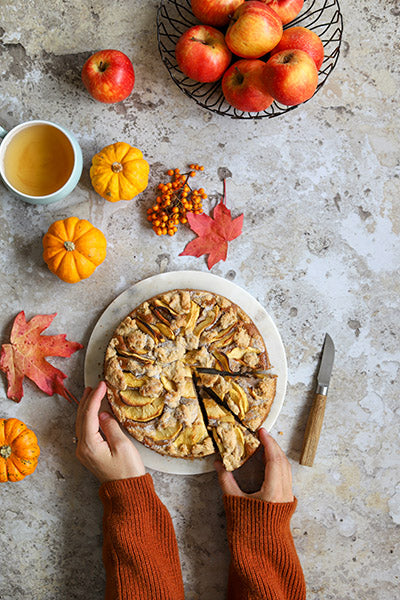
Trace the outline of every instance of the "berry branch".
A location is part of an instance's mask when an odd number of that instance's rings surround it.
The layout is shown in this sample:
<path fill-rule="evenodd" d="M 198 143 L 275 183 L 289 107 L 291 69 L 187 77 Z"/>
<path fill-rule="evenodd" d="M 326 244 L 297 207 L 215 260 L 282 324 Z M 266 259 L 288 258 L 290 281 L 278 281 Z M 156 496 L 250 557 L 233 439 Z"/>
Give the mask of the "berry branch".
<path fill-rule="evenodd" d="M 155 204 L 147 210 L 147 219 L 152 225 L 153 231 L 158 235 L 168 235 L 173 236 L 177 231 L 179 223 L 183 224 L 188 223 L 187 214 L 191 213 L 199 215 L 203 213 L 202 201 L 208 197 L 203 188 L 196 189 L 192 189 L 188 182 L 191 178 L 195 177 L 197 171 L 204 171 L 204 166 L 196 164 L 189 164 L 190 171 L 181 174 L 178 168 L 168 170 L 167 175 L 172 179 L 166 183 L 160 182 L 157 187 L 158 193 Z"/>

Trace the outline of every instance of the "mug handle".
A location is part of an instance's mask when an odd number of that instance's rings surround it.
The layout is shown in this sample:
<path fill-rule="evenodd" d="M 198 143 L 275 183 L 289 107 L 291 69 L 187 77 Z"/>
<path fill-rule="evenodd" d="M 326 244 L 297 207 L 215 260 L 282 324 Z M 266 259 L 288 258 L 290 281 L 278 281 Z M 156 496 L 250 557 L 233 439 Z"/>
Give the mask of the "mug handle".
<path fill-rule="evenodd" d="M 9 132 L 0 125 L 0 138 L 4 138 L 7 134 Z"/>

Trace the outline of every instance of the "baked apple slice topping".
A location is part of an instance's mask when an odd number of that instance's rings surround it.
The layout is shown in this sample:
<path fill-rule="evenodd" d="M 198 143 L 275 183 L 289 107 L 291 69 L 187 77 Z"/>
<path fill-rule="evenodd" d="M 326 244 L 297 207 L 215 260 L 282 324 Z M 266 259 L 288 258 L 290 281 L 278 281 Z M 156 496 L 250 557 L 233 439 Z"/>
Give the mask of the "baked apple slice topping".
<path fill-rule="evenodd" d="M 232 382 L 231 387 L 227 394 L 227 401 L 226 399 L 228 405 L 238 417 L 241 420 L 243 420 L 249 408 L 249 404 L 246 392 L 244 390 L 238 383 Z"/>
<path fill-rule="evenodd" d="M 155 343 L 163 342 L 165 340 L 164 339 L 160 331 L 152 326 L 141 319 L 137 317 L 136 320 L 137 325 L 140 330 L 151 337 Z"/>
<path fill-rule="evenodd" d="M 125 401 L 121 399 L 122 401 L 119 406 L 124 417 L 127 419 L 142 423 L 147 422 L 161 415 L 164 409 L 165 401 L 163 397 L 159 397 L 144 405 L 127 405 Z M 125 393 L 124 391 L 119 394 Z"/>
<path fill-rule="evenodd" d="M 149 439 L 158 444 L 166 444 L 174 440 L 182 430 L 183 426 L 182 424 L 176 421 L 175 423 L 168 426 L 160 427 L 156 427 L 154 430 L 147 432 L 145 437 Z"/>
<path fill-rule="evenodd" d="M 215 427 L 218 422 L 226 422 L 235 423 L 235 418 L 230 412 L 220 405 L 213 399 L 209 397 L 203 397 L 202 400 L 207 416 L 208 424 L 211 427 Z"/>
<path fill-rule="evenodd" d="M 212 352 L 215 349 L 223 347 L 228 345 L 232 342 L 236 332 L 236 325 L 233 325 L 217 333 L 213 339 L 209 347 Z"/>
<path fill-rule="evenodd" d="M 170 326 L 169 325 L 162 322 L 157 322 L 156 324 L 152 324 L 153 329 L 157 328 L 160 333 L 170 340 L 175 340 L 175 335 Z"/>
<path fill-rule="evenodd" d="M 175 317 L 165 306 L 155 306 L 157 307 L 152 306 L 151 309 L 153 313 L 158 320 L 162 322 L 166 325 L 170 326 L 173 321 Z"/>
<path fill-rule="evenodd" d="M 176 386 L 174 382 L 165 376 L 160 376 L 160 379 L 162 384 L 167 392 L 176 392 Z"/>
<path fill-rule="evenodd" d="M 127 389 L 119 392 L 121 400 L 125 404 L 129 406 L 143 406 L 151 404 L 155 401 L 155 398 L 153 397 L 144 396 L 137 391 L 133 389 Z"/>
<path fill-rule="evenodd" d="M 227 353 L 228 358 L 231 359 L 236 360 L 240 362 L 245 354 L 248 353 L 254 353 L 257 355 L 261 353 L 261 350 L 260 350 L 256 348 L 249 347 L 245 348 L 235 347 L 233 349 L 228 352 Z"/>
<path fill-rule="evenodd" d="M 194 327 L 196 323 L 200 313 L 200 306 L 192 300 L 191 303 L 189 315 L 187 321 L 185 325 L 185 330 L 188 331 L 193 330 Z"/>
<path fill-rule="evenodd" d="M 174 317 L 177 317 L 179 313 L 174 310 L 170 305 L 161 299 L 159 298 L 155 298 L 153 302 L 154 306 L 162 309 L 167 311 L 168 313 Z"/>
<path fill-rule="evenodd" d="M 199 444 L 208 436 L 208 432 L 204 423 L 202 420 L 197 420 L 194 424 L 185 428 L 178 436 L 173 443 L 178 449 L 182 446 L 185 445 L 189 448 L 195 445 Z"/>
<path fill-rule="evenodd" d="M 219 315 L 220 311 L 218 305 L 213 310 L 209 312 L 205 319 L 196 324 L 193 330 L 194 336 L 200 336 L 202 332 L 212 326 L 216 321 Z"/>
<path fill-rule="evenodd" d="M 149 365 L 154 364 L 155 361 L 149 357 L 141 354 L 139 354 L 129 351 L 122 350 L 116 355 L 122 358 L 128 359 L 130 358 L 142 363 L 145 365 Z"/>
<path fill-rule="evenodd" d="M 127 389 L 128 388 L 140 388 L 147 382 L 148 378 L 146 377 L 136 377 L 133 373 L 129 372 L 124 372 L 124 381 Z"/>
<path fill-rule="evenodd" d="M 115 351 L 116 349 L 117 356 L 129 358 L 133 358 L 146 364 L 151 364 L 154 362 L 150 357 L 146 356 L 146 351 L 142 349 L 136 349 L 138 348 L 133 349 L 127 344 L 125 340 L 122 336 L 118 336 L 117 344 L 115 346 Z"/>
<path fill-rule="evenodd" d="M 221 369 L 223 371 L 230 371 L 230 367 L 229 360 L 226 354 L 223 352 L 215 350 L 212 354 L 214 357 L 216 361 L 216 367 Z"/>
<path fill-rule="evenodd" d="M 177 390 L 181 397 L 181 398 L 196 399 L 197 397 L 194 386 L 192 378 L 185 378 L 185 379 L 177 384 Z"/>

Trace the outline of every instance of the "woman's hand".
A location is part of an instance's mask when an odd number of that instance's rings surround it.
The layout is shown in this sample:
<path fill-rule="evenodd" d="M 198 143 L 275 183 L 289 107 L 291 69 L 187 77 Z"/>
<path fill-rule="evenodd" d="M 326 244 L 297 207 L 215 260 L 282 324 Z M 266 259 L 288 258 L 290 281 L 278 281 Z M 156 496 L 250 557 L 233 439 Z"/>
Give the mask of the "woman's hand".
<path fill-rule="evenodd" d="M 274 439 L 262 427 L 259 431 L 259 438 L 264 448 L 265 468 L 264 480 L 260 490 L 251 494 L 244 493 L 240 488 L 231 472 L 227 472 L 220 461 L 216 461 L 215 465 L 218 475 L 220 485 L 224 494 L 252 498 L 256 498 L 264 500 L 268 502 L 289 502 L 293 501 L 291 467 L 284 453 Z"/>
<path fill-rule="evenodd" d="M 118 423 L 110 413 L 104 412 L 99 413 L 101 403 L 106 391 L 106 385 L 103 381 L 94 390 L 86 388 L 78 408 L 76 424 L 77 447 L 76 454 L 78 460 L 102 482 L 123 479 L 145 475 L 145 469 L 138 450 L 122 431 Z M 106 439 L 101 435 L 100 428 L 104 435 Z"/>

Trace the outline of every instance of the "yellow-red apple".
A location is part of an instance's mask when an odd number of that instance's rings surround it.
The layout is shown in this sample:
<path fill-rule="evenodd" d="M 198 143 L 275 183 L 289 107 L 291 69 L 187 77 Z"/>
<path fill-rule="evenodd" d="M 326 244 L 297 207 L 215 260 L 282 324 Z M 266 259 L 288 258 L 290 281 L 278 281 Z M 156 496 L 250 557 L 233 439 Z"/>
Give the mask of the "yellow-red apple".
<path fill-rule="evenodd" d="M 315 92 L 318 82 L 318 72 L 314 61 L 305 51 L 295 49 L 293 50 L 284 50 L 272 56 L 265 65 L 263 71 L 263 80 L 266 91 L 278 102 L 287 106 L 297 105 L 311 98 Z"/>
<path fill-rule="evenodd" d="M 281 19 L 282 23 L 286 24 L 292 21 L 300 12 L 304 4 L 304 0 L 260 0 L 265 3 L 276 12 Z"/>
<path fill-rule="evenodd" d="M 314 61 L 318 70 L 319 70 L 324 59 L 324 48 L 321 40 L 317 34 L 311 30 L 303 27 L 292 27 L 284 31 L 281 39 L 277 46 L 271 50 L 271 55 L 275 54 L 283 50 L 297 49 L 302 50 L 309 54 Z"/>
<path fill-rule="evenodd" d="M 222 27 L 228 24 L 230 15 L 232 15 L 238 6 L 242 4 L 245 0 L 191 0 L 191 6 L 193 14 L 204 24 L 205 24 L 217 27 Z"/>
<path fill-rule="evenodd" d="M 243 58 L 259 58 L 269 52 L 281 39 L 283 30 L 281 21 L 277 14 L 265 4 L 257 0 L 248 0 L 238 7 L 231 18 L 225 37 L 226 42 L 231 51 L 235 54 Z"/>
<path fill-rule="evenodd" d="M 104 103 L 114 103 L 119 102 L 127 98 L 130 94 L 134 86 L 135 76 L 133 66 L 130 60 L 126 55 L 119 51 L 110 49 L 96 52 L 84 64 L 81 75 L 83 83 L 93 98 Z"/>
<path fill-rule="evenodd" d="M 229 65 L 231 60 L 231 53 L 225 42 L 224 36 L 222 32 L 212 27 L 205 25 L 199 25 L 190 28 L 182 34 L 177 43 L 175 51 L 177 61 L 179 67 L 184 74 L 190 78 L 200 82 L 212 82 L 218 80 L 223 74 Z"/>
<path fill-rule="evenodd" d="M 222 78 L 222 91 L 227 102 L 233 107 L 246 112 L 257 112 L 265 110 L 272 104 L 273 99 L 266 91 L 263 82 L 263 71 L 265 64 L 263 61 L 255 59 L 242 59 L 231 65 Z"/>

